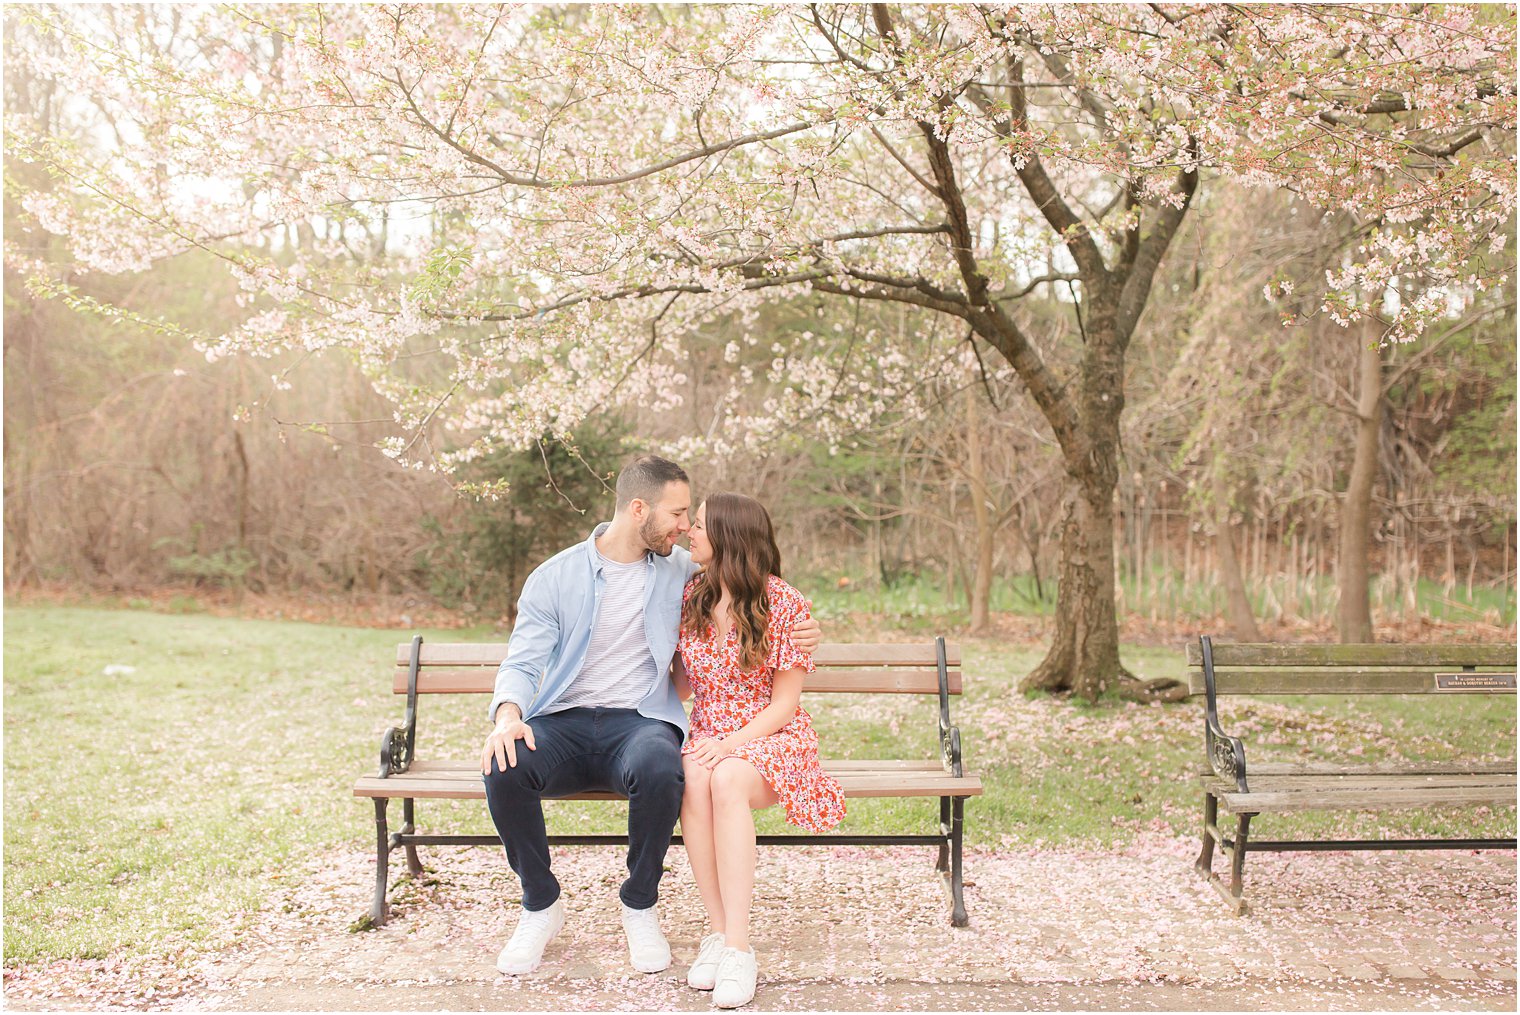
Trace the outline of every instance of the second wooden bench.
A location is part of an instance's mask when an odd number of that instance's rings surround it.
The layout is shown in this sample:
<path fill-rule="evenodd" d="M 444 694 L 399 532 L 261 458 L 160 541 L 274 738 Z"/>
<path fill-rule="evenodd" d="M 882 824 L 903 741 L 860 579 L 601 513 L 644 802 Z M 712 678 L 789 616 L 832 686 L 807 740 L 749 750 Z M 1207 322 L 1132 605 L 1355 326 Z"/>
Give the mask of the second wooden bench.
<path fill-rule="evenodd" d="M 1328 645 L 1243 644 L 1214 645 L 1207 635 L 1187 648 L 1191 692 L 1205 698 L 1205 758 L 1200 779 L 1204 797 L 1202 852 L 1195 866 L 1221 893 L 1237 915 L 1245 912 L 1243 866 L 1247 852 L 1308 850 L 1453 849 L 1515 849 L 1515 838 L 1324 840 L 1251 840 L 1248 835 L 1253 817 L 1307 811 L 1359 811 L 1437 807 L 1514 806 L 1517 788 L 1513 740 L 1506 745 L 1512 754 L 1506 761 L 1398 759 L 1371 764 L 1350 759 L 1346 744 L 1337 745 L 1337 758 L 1308 762 L 1247 762 L 1246 744 L 1223 730 L 1217 711 L 1220 696 L 1515 694 L 1515 645 L 1420 645 L 1364 644 Z M 1228 886 L 1212 870 L 1216 844 L 1231 864 Z M 1234 834 L 1220 828 L 1220 811 L 1236 816 Z"/>

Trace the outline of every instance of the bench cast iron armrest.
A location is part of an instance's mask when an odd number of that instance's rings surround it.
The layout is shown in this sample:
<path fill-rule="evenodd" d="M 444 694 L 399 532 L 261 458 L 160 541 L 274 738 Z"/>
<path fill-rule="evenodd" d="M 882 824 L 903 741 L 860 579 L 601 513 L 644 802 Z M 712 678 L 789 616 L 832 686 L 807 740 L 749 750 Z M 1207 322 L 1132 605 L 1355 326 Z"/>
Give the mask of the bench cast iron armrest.
<path fill-rule="evenodd" d="M 1224 732 L 1219 721 L 1217 710 L 1216 681 L 1213 662 L 1211 641 L 1208 636 L 1200 636 L 1206 696 L 1205 737 L 1207 755 L 1212 769 L 1216 775 L 1223 779 L 1235 782 L 1240 792 L 1249 792 L 1247 783 L 1245 749 L 1241 740 Z"/>
<path fill-rule="evenodd" d="M 944 637 L 936 637 L 937 668 L 938 672 L 940 713 L 939 722 L 939 739 L 944 769 L 958 778 L 964 776 L 959 729 L 950 722 L 947 654 Z"/>
<path fill-rule="evenodd" d="M 408 679 L 407 705 L 403 727 L 390 727 L 381 735 L 379 777 L 385 778 L 392 774 L 399 774 L 408 771 L 413 758 L 417 709 L 417 690 L 421 648 L 423 637 L 419 634 L 412 639 Z"/>

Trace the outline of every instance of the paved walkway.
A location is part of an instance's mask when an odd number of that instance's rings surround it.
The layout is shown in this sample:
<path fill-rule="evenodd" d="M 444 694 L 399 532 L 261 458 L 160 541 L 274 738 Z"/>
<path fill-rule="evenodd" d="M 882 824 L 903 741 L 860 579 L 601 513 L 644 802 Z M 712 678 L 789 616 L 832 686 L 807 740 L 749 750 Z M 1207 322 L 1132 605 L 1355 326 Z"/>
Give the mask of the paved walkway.
<path fill-rule="evenodd" d="M 1064 850 L 971 851 L 967 856 L 969 929 L 951 930 L 927 848 L 762 848 L 753 928 L 762 976 L 755 1008 L 782 1010 L 963 1010 L 1034 1009 L 1515 1010 L 1516 867 L 1514 853 L 1344 853 L 1259 855 L 1248 870 L 1252 915 L 1237 920 L 1192 872 L 1192 843 L 1160 836 L 1117 853 Z M 707 1010 L 707 998 L 683 987 L 684 972 L 704 927 L 683 854 L 674 848 L 661 911 L 677 962 L 665 975 L 640 976 L 625 963 L 615 892 L 622 874 L 621 851 L 609 847 L 556 850 L 556 868 L 565 887 L 570 919 L 538 972 L 517 982 L 494 973 L 493 958 L 510 931 L 514 881 L 494 850 L 439 848 L 424 858 L 437 872 L 434 884 L 398 886 L 394 920 L 378 931 L 351 934 L 347 925 L 366 908 L 372 867 L 358 852 L 329 856 L 265 915 L 240 949 L 204 962 L 171 1007 L 240 1010 L 542 1009 L 547 1010 Z M 10 1008 L 41 1007 L 12 993 Z M 69 998 L 55 996 L 48 1007 L 69 1007 Z"/>

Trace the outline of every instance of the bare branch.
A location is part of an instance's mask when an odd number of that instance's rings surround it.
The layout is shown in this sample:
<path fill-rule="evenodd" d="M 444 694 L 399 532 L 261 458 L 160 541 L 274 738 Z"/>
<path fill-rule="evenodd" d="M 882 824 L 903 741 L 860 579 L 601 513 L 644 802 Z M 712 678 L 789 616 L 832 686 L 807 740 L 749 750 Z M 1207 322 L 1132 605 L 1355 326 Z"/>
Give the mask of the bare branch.
<path fill-rule="evenodd" d="M 964 307 L 967 303 L 966 296 L 940 288 L 920 276 L 910 278 L 898 278 L 879 274 L 845 265 L 841 269 L 847 274 L 856 279 L 890 287 L 915 290 L 933 299 L 955 303 Z"/>
<path fill-rule="evenodd" d="M 431 122 L 416 104 L 411 88 L 405 84 L 398 71 L 394 81 L 401 90 L 413 115 L 425 129 L 469 161 L 489 170 L 505 183 L 535 189 L 553 189 L 603 187 L 632 182 L 701 159 L 727 151 L 813 129 L 831 122 L 831 118 L 825 117 L 815 123 L 798 122 L 764 132 L 749 134 L 689 151 L 658 163 L 617 176 L 580 179 L 550 180 L 517 175 L 460 143 L 450 134 Z"/>
<path fill-rule="evenodd" d="M 1081 275 L 1066 273 L 1045 274 L 1033 279 L 1024 287 L 1017 292 L 1009 295 L 998 297 L 998 303 L 1020 299 L 1030 294 L 1034 289 L 1043 284 L 1065 281 L 1066 283 L 1081 281 Z"/>
<path fill-rule="evenodd" d="M 951 232 L 949 223 L 940 223 L 932 226 L 898 226 L 836 234 L 822 237 L 807 246 L 815 246 L 819 243 L 871 238 L 892 235 L 902 235 L 921 234 L 928 235 Z"/>
<path fill-rule="evenodd" d="M 887 151 L 911 176 L 917 182 L 936 198 L 943 198 L 936 186 L 920 174 L 890 143 L 875 125 L 870 126 L 871 132 Z"/>
<path fill-rule="evenodd" d="M 875 69 L 858 58 L 846 52 L 833 34 L 825 26 L 821 18 L 816 4 L 808 4 L 814 25 L 828 42 L 840 59 L 856 67 L 869 73 L 880 73 Z"/>
<path fill-rule="evenodd" d="M 883 286 L 867 287 L 847 286 L 838 282 L 814 280 L 811 287 L 816 291 L 836 295 L 883 301 L 905 303 L 965 318 L 970 310 L 964 303 L 950 303 L 938 300 L 910 288 L 894 289 Z"/>
<path fill-rule="evenodd" d="M 1447 159 L 1453 156 L 1458 152 L 1480 139 L 1483 135 L 1482 128 L 1474 127 L 1452 139 L 1446 145 L 1438 146 L 1423 144 L 1412 144 L 1413 149 L 1422 154 L 1435 158 Z"/>
<path fill-rule="evenodd" d="M 475 315 L 446 311 L 434 311 L 433 316 L 449 320 L 467 320 L 487 322 L 509 322 L 539 317 L 573 306 L 589 302 L 608 302 L 629 298 L 637 298 L 676 293 L 710 293 L 714 290 L 696 283 L 678 283 L 669 285 L 649 285 L 626 288 L 607 293 L 580 293 L 541 307 L 534 308 L 511 314 L 497 314 Z M 801 283 L 828 277 L 833 272 L 819 269 L 750 279 L 746 279 L 740 288 L 746 291 Z"/>

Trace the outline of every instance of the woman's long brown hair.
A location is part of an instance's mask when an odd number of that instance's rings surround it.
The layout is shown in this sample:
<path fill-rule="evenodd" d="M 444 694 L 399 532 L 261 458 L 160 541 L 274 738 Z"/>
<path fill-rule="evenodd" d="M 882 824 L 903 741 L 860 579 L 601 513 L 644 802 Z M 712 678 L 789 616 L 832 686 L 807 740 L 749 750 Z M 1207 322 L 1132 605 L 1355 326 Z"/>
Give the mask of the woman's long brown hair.
<path fill-rule="evenodd" d="M 765 662 L 770 648 L 767 637 L 769 606 L 766 590 L 768 575 L 780 576 L 781 562 L 770 517 L 761 503 L 745 495 L 720 491 L 706 498 L 705 529 L 714 552 L 683 612 L 682 629 L 700 638 L 705 636 L 724 588 L 730 593 L 733 618 L 740 640 L 740 666 L 751 671 Z"/>

